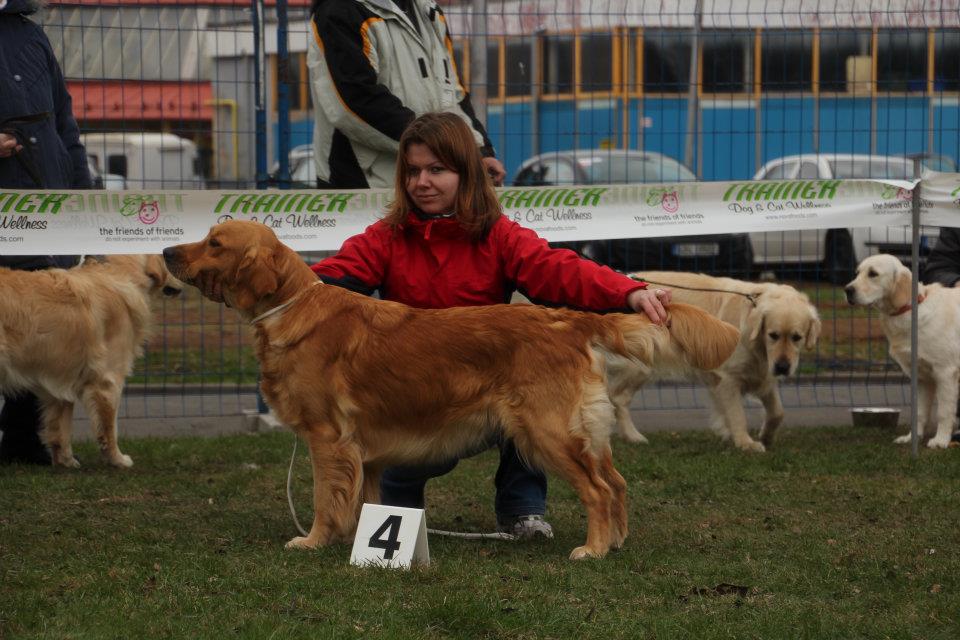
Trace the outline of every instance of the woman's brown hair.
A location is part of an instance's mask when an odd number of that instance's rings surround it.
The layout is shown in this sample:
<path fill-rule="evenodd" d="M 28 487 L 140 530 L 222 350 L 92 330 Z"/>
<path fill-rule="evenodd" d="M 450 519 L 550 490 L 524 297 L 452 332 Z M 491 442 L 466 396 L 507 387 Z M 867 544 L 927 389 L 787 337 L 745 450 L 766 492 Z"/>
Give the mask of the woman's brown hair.
<path fill-rule="evenodd" d="M 485 237 L 502 213 L 492 182 L 483 165 L 481 155 L 472 132 L 465 121 L 455 113 L 426 113 L 412 121 L 401 135 L 397 160 L 395 182 L 395 196 L 387 211 L 384 222 L 394 228 L 403 224 L 415 206 L 407 192 L 406 183 L 409 169 L 406 158 L 407 151 L 412 144 L 424 144 L 449 169 L 458 174 L 459 183 L 454 212 L 457 220 L 475 241 Z"/>

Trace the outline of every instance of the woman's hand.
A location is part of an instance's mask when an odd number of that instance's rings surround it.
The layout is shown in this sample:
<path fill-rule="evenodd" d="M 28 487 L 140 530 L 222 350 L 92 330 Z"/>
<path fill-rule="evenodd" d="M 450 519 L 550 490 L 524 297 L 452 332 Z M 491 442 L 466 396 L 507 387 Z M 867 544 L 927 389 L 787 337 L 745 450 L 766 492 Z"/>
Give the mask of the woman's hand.
<path fill-rule="evenodd" d="M 506 173 L 505 168 L 499 160 L 493 157 L 485 157 L 481 159 L 485 169 L 490 176 L 495 186 L 502 186 Z"/>
<path fill-rule="evenodd" d="M 667 320 L 667 314 L 666 307 L 670 304 L 672 295 L 669 289 L 658 288 L 656 289 L 645 288 L 633 290 L 627 297 L 627 305 L 636 312 L 643 312 L 655 324 L 664 324 Z"/>
<path fill-rule="evenodd" d="M 0 158 L 10 157 L 21 151 L 22 146 L 18 144 L 16 138 L 9 134 L 0 132 Z"/>

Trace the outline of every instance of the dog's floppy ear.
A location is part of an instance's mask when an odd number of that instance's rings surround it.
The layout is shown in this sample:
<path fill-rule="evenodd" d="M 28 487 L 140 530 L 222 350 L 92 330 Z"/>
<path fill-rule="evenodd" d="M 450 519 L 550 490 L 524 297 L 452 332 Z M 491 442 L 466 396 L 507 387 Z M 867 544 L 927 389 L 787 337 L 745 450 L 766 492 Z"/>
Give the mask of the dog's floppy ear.
<path fill-rule="evenodd" d="M 902 307 L 910 305 L 912 301 L 911 286 L 912 275 L 908 268 L 900 268 L 897 271 L 892 289 L 889 298 L 890 305 L 894 309 L 901 309 Z"/>
<path fill-rule="evenodd" d="M 815 309 L 811 308 L 811 315 L 804 341 L 804 345 L 807 350 L 812 349 L 816 344 L 820 334 L 822 325 L 817 313 Z"/>
<path fill-rule="evenodd" d="M 754 307 L 749 313 L 747 317 L 747 328 L 749 341 L 753 342 L 759 338 L 763 330 L 764 322 L 764 311 L 759 307 Z"/>
<path fill-rule="evenodd" d="M 236 306 L 241 309 L 249 309 L 261 299 L 275 292 L 279 286 L 274 258 L 271 251 L 259 245 L 252 245 L 246 249 L 237 269 L 235 277 L 237 298 Z"/>

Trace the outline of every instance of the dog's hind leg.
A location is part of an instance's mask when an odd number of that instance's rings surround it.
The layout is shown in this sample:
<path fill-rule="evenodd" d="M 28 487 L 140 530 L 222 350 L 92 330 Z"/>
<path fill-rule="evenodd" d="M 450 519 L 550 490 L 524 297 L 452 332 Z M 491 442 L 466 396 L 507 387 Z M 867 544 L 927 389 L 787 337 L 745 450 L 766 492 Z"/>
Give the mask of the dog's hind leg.
<path fill-rule="evenodd" d="M 768 449 L 772 447 L 774 437 L 784 418 L 784 412 L 778 388 L 776 384 L 772 384 L 758 395 L 765 409 L 765 419 L 760 431 L 759 437 L 762 444 Z"/>
<path fill-rule="evenodd" d="M 608 447 L 600 456 L 600 468 L 602 476 L 613 492 L 611 504 L 611 535 L 610 547 L 614 549 L 621 549 L 628 533 L 628 520 L 626 504 L 626 481 L 613 465 L 612 450 Z"/>
<path fill-rule="evenodd" d="M 638 431 L 631 417 L 629 406 L 635 391 L 633 388 L 611 393 L 611 402 L 613 403 L 615 411 L 616 429 L 620 437 L 628 442 L 636 444 L 649 444 L 648 439 Z"/>
<path fill-rule="evenodd" d="M 43 426 L 42 439 L 50 448 L 52 460 L 54 465 L 76 468 L 81 465 L 73 455 L 71 439 L 73 406 L 72 402 L 49 399 L 44 399 L 42 403 L 43 419 Z"/>
<path fill-rule="evenodd" d="M 339 442 L 339 431 L 330 426 L 309 428 L 301 433 L 308 446 L 312 461 L 314 486 L 313 490 L 314 518 L 310 531 L 306 537 L 295 537 L 286 544 L 286 548 L 311 548 L 350 540 L 355 531 L 359 515 L 360 501 L 364 483 L 361 450 L 353 441 Z"/>
<path fill-rule="evenodd" d="M 117 416 L 122 388 L 109 382 L 105 381 L 99 384 L 91 386 L 85 389 L 82 396 L 82 400 L 91 420 L 101 453 L 102 457 L 110 464 L 117 467 L 128 468 L 133 466 L 132 458 L 119 450 L 117 439 Z"/>

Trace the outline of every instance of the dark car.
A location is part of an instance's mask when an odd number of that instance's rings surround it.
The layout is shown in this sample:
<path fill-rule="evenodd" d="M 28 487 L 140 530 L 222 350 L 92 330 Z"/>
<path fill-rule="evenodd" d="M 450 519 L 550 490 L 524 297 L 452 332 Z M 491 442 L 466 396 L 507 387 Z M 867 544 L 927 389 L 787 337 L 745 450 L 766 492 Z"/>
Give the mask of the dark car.
<path fill-rule="evenodd" d="M 753 256 L 748 233 L 715 235 L 619 239 L 553 244 L 571 248 L 588 257 L 622 271 L 667 270 L 695 271 L 737 277 L 748 277 L 753 271 Z M 520 167 L 513 181 L 514 186 L 538 186 L 576 184 L 671 183 L 697 180 L 695 174 L 676 160 L 660 153 L 648 151 L 591 149 L 548 152 L 527 159 Z"/>

